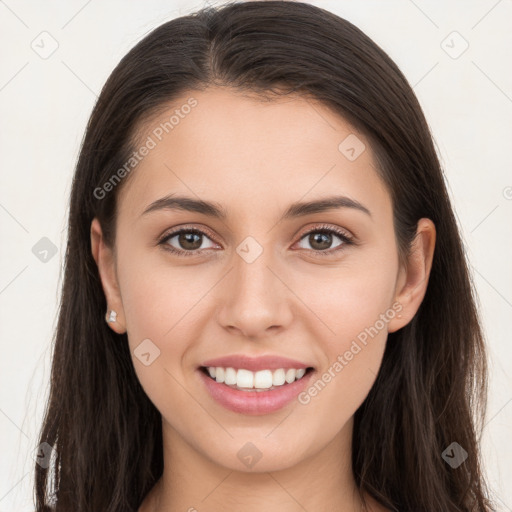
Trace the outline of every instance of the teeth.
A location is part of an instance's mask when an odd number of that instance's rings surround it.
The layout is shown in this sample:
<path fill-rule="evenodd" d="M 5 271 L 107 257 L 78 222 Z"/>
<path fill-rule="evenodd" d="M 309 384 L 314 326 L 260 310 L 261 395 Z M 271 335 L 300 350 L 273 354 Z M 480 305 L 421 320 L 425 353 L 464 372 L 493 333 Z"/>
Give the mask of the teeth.
<path fill-rule="evenodd" d="M 268 369 L 254 372 L 244 369 L 235 369 L 231 367 L 226 368 L 220 367 L 208 367 L 207 370 L 211 378 L 215 379 L 218 383 L 222 383 L 235 388 L 247 390 L 265 390 L 291 383 L 302 378 L 306 374 L 306 369 L 279 369 L 272 371 Z"/>
<path fill-rule="evenodd" d="M 296 374 L 296 370 L 294 369 L 289 369 L 286 371 L 285 378 L 286 382 L 288 383 L 292 383 L 295 379 Z"/>
<path fill-rule="evenodd" d="M 235 385 L 239 387 L 248 388 L 254 388 L 254 373 L 250 371 L 243 369 L 238 369 L 236 376 L 236 381 Z"/>
<path fill-rule="evenodd" d="M 224 383 L 228 385 L 236 385 L 237 381 L 237 372 L 232 368 L 226 368 L 225 370 Z"/>
<path fill-rule="evenodd" d="M 217 382 L 223 383 L 225 379 L 225 372 L 224 368 L 220 367 L 216 367 L 215 372 L 215 378 Z"/>
<path fill-rule="evenodd" d="M 272 377 L 272 382 L 273 386 L 279 386 L 284 384 L 285 382 L 285 373 L 284 369 L 278 369 L 273 372 Z"/>
<path fill-rule="evenodd" d="M 254 373 L 254 387 L 261 389 L 269 389 L 273 384 L 273 376 L 271 370 L 264 370 Z"/>

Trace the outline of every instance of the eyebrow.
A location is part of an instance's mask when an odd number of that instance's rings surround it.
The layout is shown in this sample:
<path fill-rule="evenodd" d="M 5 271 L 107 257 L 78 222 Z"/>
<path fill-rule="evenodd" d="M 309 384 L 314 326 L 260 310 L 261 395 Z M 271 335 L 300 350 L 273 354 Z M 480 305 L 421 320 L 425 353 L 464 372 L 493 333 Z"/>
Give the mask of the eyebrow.
<path fill-rule="evenodd" d="M 153 202 L 145 209 L 141 216 L 143 216 L 151 212 L 163 210 L 180 210 L 200 213 L 215 218 L 224 220 L 228 217 L 227 212 L 222 206 L 217 203 L 181 196 L 168 195 Z M 281 221 L 289 219 L 341 208 L 351 208 L 362 212 L 371 217 L 372 217 L 371 211 L 359 202 L 346 196 L 332 196 L 307 202 L 300 202 L 292 203 L 281 217 Z"/>

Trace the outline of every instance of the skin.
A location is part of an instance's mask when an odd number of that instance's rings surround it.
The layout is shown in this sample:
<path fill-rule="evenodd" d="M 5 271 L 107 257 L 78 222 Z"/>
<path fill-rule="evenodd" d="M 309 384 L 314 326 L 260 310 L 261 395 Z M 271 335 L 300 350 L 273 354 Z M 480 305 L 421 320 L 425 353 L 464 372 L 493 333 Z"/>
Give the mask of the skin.
<path fill-rule="evenodd" d="M 141 505 L 139 512 L 220 511 L 230 510 L 295 512 L 304 510 L 360 512 L 361 506 L 350 464 L 353 415 L 369 393 L 379 370 L 388 334 L 405 326 L 417 312 L 426 291 L 435 243 L 435 227 L 430 219 L 419 220 L 417 237 L 407 267 L 400 268 L 392 220 L 392 207 L 389 193 L 375 171 L 375 161 L 368 141 L 344 120 L 324 106 L 296 95 L 265 102 L 226 87 L 191 92 L 168 106 L 170 110 L 140 129 L 143 140 L 192 95 L 199 103 L 140 163 L 120 192 L 115 248 L 106 247 L 97 218 L 91 224 L 91 244 L 109 307 L 117 312 L 117 322 L 108 324 L 117 333 L 127 332 L 135 371 L 148 396 L 162 414 L 165 473 Z M 297 359 L 315 367 L 319 379 L 360 334 L 396 303 L 401 304 L 400 318 L 395 314 L 306 406 L 295 401 L 272 414 L 246 415 L 228 411 L 210 397 L 195 369 L 208 359 L 242 352 L 253 356 L 275 354 Z M 228 211 L 224 221 L 199 213 L 176 210 L 161 210 L 140 216 L 153 201 L 171 193 L 217 202 Z M 352 208 L 340 208 L 277 222 L 290 203 L 332 196 L 334 192 L 357 200 L 370 210 L 371 216 Z M 208 231 L 194 257 L 174 255 L 157 243 L 159 237 L 184 224 Z M 310 228 L 324 225 L 343 230 L 359 243 L 334 252 L 343 242 L 335 233 L 325 246 L 332 255 L 319 257 L 322 247 L 304 233 Z M 132 352 L 147 337 L 160 349 L 160 356 L 146 367 Z M 249 235 L 262 246 L 263 253 L 251 264 L 238 255 L 236 248 Z M 355 134 L 367 148 L 352 162 L 337 147 L 350 134 Z M 251 469 L 245 466 L 236 455 L 248 441 L 254 444 L 263 456 Z M 176 235 L 167 245 L 187 250 Z M 370 511 L 386 510 L 367 496 Z"/>

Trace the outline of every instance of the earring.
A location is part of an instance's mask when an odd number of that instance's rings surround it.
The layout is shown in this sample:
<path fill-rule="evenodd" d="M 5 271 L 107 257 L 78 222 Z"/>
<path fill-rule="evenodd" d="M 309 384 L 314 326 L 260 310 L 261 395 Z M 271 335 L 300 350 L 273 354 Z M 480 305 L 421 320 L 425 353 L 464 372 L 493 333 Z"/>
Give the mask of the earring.
<path fill-rule="evenodd" d="M 116 322 L 117 314 L 114 310 L 110 310 L 110 314 L 107 313 L 105 318 L 107 323 L 111 323 Z"/>

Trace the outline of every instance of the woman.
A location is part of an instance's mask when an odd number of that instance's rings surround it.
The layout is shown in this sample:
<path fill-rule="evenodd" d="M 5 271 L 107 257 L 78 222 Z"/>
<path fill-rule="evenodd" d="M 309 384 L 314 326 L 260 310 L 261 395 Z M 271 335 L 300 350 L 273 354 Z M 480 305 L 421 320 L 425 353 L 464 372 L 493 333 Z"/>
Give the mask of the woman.
<path fill-rule="evenodd" d="M 478 438 L 486 406 L 486 363 L 483 337 L 461 240 L 427 123 L 411 88 L 390 58 L 355 26 L 331 13 L 308 4 L 272 1 L 225 4 L 173 20 L 152 31 L 123 58 L 108 80 L 93 111 L 82 146 L 71 195 L 66 265 L 52 372 L 51 392 L 40 440 L 54 448 L 56 457 L 49 468 L 36 465 L 36 510 L 150 512 L 188 510 L 347 511 L 486 511 L 491 509 L 481 471 Z"/>

